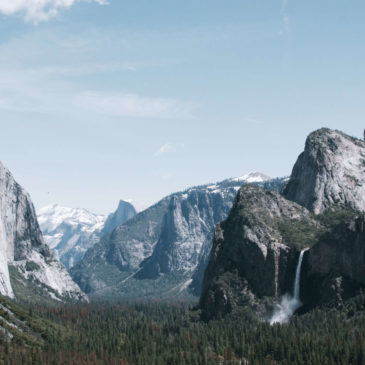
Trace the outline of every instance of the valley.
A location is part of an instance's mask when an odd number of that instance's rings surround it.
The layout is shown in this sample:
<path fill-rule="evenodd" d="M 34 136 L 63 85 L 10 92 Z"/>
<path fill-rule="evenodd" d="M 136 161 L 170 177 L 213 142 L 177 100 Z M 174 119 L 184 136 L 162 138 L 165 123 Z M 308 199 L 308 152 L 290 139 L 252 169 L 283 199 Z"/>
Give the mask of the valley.
<path fill-rule="evenodd" d="M 2 270 L 0 316 L 0 338 L 4 346 L 0 353 L 0 363 L 22 364 L 149 364 L 285 364 L 364 363 L 365 351 L 362 330 L 365 323 L 365 224 L 363 205 L 365 142 L 338 131 L 322 128 L 310 134 L 289 178 L 271 178 L 259 173 L 252 173 L 239 178 L 230 178 L 221 182 L 194 187 L 169 195 L 150 207 L 138 213 L 130 203 L 121 200 L 116 211 L 107 218 L 86 211 L 53 205 L 40 210 L 37 217 L 28 193 L 16 182 L 9 171 L 0 164 Z"/>

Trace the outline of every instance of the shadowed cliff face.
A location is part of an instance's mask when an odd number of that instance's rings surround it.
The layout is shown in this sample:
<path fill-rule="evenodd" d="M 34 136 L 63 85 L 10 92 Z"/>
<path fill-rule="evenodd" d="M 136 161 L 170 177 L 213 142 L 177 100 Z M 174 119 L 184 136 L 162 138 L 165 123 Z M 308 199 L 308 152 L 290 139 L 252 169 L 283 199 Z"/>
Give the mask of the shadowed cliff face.
<path fill-rule="evenodd" d="M 322 227 L 312 216 L 308 210 L 295 203 L 287 200 L 278 193 L 251 186 L 244 186 L 240 190 L 228 219 L 217 226 L 215 233 L 210 260 L 205 275 L 200 303 L 203 313 L 203 318 L 207 319 L 228 313 L 238 306 L 247 305 L 254 307 L 259 306 L 265 296 L 276 298 L 291 289 L 299 250 L 307 245 L 306 236 L 298 241 L 291 239 L 291 234 L 284 228 L 292 225 L 308 231 L 315 237 L 320 231 Z"/>
<path fill-rule="evenodd" d="M 365 287 L 365 222 L 364 217 L 361 213 L 359 217 L 348 219 L 341 223 L 331 230 L 322 235 L 317 244 L 309 251 L 305 257 L 303 268 L 302 293 L 302 298 L 304 305 L 303 310 L 307 310 L 319 305 L 323 304 L 335 307 L 341 306 L 345 300 L 355 295 L 359 289 Z"/>
<path fill-rule="evenodd" d="M 310 134 L 307 139 L 304 152 L 299 157 L 294 167 L 289 181 L 284 191 L 283 195 L 288 199 L 294 201 L 310 210 L 316 214 L 323 212 L 329 208 L 343 206 L 362 211 L 365 211 L 365 142 L 361 140 L 353 138 L 341 132 L 328 129 L 320 129 Z"/>

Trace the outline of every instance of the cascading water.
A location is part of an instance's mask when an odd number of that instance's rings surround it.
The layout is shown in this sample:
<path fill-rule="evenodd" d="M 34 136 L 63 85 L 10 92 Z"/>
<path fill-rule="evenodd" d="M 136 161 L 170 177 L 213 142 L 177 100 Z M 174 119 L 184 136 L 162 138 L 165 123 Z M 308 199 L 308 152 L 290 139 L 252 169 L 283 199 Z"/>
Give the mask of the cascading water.
<path fill-rule="evenodd" d="M 300 281 L 301 267 L 304 254 L 304 252 L 308 250 L 309 249 L 305 249 L 301 251 L 300 254 L 296 270 L 296 273 L 294 285 L 294 298 L 300 301 Z"/>
<path fill-rule="evenodd" d="M 270 324 L 279 323 L 284 323 L 288 322 L 290 318 L 293 314 L 302 304 L 300 300 L 300 280 L 301 268 L 304 252 L 308 250 L 307 248 L 300 252 L 300 253 L 296 270 L 294 285 L 293 292 L 294 296 L 286 294 L 282 297 L 280 302 L 277 308 L 274 312 L 270 320 Z"/>

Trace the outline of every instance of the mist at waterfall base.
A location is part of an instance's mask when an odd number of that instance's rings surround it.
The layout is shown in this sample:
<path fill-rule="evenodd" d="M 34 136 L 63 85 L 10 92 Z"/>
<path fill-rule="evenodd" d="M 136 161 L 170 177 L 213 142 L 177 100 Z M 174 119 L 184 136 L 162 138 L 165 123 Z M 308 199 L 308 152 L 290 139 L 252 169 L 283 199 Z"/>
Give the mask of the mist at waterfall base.
<path fill-rule="evenodd" d="M 300 278 L 301 268 L 304 252 L 308 250 L 308 248 L 301 251 L 299 257 L 296 272 L 294 284 L 294 297 L 289 294 L 284 294 L 281 298 L 280 302 L 274 312 L 270 320 L 270 324 L 278 323 L 282 324 L 288 322 L 290 318 L 294 313 L 302 304 L 300 300 Z"/>
<path fill-rule="evenodd" d="M 279 323 L 283 324 L 288 322 L 290 318 L 294 313 L 302 304 L 302 302 L 288 294 L 284 294 L 281 298 L 280 302 L 275 310 L 270 320 L 270 324 Z"/>

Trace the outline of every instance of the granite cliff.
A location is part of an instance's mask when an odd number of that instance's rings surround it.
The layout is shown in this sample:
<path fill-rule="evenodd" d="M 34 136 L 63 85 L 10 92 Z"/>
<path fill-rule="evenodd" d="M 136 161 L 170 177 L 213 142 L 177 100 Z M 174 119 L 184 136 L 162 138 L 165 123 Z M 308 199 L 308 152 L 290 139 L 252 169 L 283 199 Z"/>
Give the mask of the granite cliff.
<path fill-rule="evenodd" d="M 304 206 L 316 214 L 323 212 L 327 209 L 337 209 L 342 206 L 362 211 L 365 211 L 365 141 L 351 137 L 339 131 L 322 128 L 310 134 L 306 140 L 304 152 L 303 150 L 294 166 L 290 179 L 285 189 L 283 194 L 287 199 L 292 200 Z"/>
<path fill-rule="evenodd" d="M 0 162 L 0 294 L 13 298 L 30 300 L 35 296 L 45 297 L 60 301 L 69 300 L 88 300 L 85 295 L 73 281 L 63 265 L 53 257 L 51 251 L 44 241 L 39 227 L 35 210 L 28 193 L 15 181 L 11 173 Z"/>

